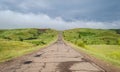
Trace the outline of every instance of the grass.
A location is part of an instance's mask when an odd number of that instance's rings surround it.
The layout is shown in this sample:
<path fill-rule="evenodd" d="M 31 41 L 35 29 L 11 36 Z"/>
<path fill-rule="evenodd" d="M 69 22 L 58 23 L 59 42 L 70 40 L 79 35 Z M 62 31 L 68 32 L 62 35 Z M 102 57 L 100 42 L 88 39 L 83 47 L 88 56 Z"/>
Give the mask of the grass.
<path fill-rule="evenodd" d="M 77 49 L 79 50 L 79 49 L 84 51 L 94 56 L 110 63 L 117 66 L 120 66 L 120 30 L 118 29 L 111 29 L 107 30 L 99 29 L 71 29 L 73 30 L 68 30 L 64 31 L 64 40 L 66 40 L 68 42 Z"/>
<path fill-rule="evenodd" d="M 120 46 L 118 45 L 87 45 L 86 48 L 86 50 L 89 50 L 91 54 L 92 54 L 105 60 L 105 61 L 109 61 L 111 63 L 112 61 L 112 64 L 120 66 Z"/>
<path fill-rule="evenodd" d="M 64 39 L 73 43 L 76 44 L 80 45 L 81 43 L 87 45 L 97 45 L 101 44 L 114 45 L 120 45 L 120 34 L 116 31 L 118 30 L 109 30 L 95 29 L 71 29 L 73 30 L 68 30 L 64 31 Z"/>
<path fill-rule="evenodd" d="M 12 59 L 16 57 L 21 56 L 23 55 L 34 51 L 49 45 L 50 44 L 56 41 L 57 39 L 57 31 L 49 29 L 14 29 L 12 30 L 0 30 L 0 62 L 2 62 Z"/>

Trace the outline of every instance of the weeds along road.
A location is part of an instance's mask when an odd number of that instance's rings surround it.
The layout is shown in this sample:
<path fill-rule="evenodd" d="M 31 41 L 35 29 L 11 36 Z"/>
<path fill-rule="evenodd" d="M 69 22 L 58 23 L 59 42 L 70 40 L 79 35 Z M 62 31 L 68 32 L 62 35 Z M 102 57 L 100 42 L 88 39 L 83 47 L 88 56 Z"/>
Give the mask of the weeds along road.
<path fill-rule="evenodd" d="M 28 55 L 22 57 L 15 60 L 4 63 L 0 65 L 0 72 L 106 72 L 98 66 L 96 65 L 92 62 L 85 60 L 83 56 L 78 52 L 77 52 L 69 46 L 65 44 L 62 40 L 62 35 L 60 34 L 57 42 L 50 46 L 39 51 L 38 51 L 35 53 Z"/>

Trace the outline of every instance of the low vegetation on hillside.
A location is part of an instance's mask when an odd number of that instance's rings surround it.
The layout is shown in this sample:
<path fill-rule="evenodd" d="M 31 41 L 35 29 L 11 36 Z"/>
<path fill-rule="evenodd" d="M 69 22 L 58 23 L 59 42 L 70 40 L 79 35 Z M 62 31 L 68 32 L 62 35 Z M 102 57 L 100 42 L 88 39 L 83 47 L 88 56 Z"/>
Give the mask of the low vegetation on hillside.
<path fill-rule="evenodd" d="M 119 34 L 118 30 L 108 30 L 94 29 L 74 29 L 72 30 L 68 30 L 64 31 L 64 36 L 65 40 L 69 41 L 75 44 L 79 45 L 83 44 L 88 45 L 94 45 L 92 44 L 97 45 L 103 44 L 112 45 L 120 45 L 120 32 Z"/>
<path fill-rule="evenodd" d="M 66 40 L 66 41 L 71 43 L 77 46 L 79 46 L 75 48 L 86 50 L 84 51 L 86 51 L 96 56 L 105 60 L 114 63 L 112 64 L 120 65 L 120 30 L 118 29 L 93 29 L 83 28 L 79 28 L 81 29 L 76 29 L 66 30 L 63 32 L 64 40 Z"/>
<path fill-rule="evenodd" d="M 40 48 L 46 45 L 47 45 L 52 42 L 56 40 L 57 38 L 57 31 L 50 29 L 34 29 L 30 28 L 32 29 L 18 29 L 4 30 L 0 30 L 0 62 L 2 62 L 18 56 L 20 56 L 29 52 L 31 52 Z"/>

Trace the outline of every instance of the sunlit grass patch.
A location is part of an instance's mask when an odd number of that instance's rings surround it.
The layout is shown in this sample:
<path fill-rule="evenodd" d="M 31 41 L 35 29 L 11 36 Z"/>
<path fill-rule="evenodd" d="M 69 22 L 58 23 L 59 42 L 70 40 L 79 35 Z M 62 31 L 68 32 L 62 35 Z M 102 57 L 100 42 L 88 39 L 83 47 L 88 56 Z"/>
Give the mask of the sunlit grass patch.
<path fill-rule="evenodd" d="M 0 40 L 0 61 L 3 61 L 17 56 L 22 55 L 20 53 L 25 50 L 29 50 L 30 48 L 34 47 L 34 45 L 30 43 L 23 42 L 17 41 L 12 41 L 4 40 Z"/>
<path fill-rule="evenodd" d="M 107 61 L 114 63 L 112 64 L 120 65 L 120 46 L 118 45 L 88 45 L 85 47 L 87 47 L 86 51 L 87 50 L 91 53 L 97 56 L 102 58 Z"/>

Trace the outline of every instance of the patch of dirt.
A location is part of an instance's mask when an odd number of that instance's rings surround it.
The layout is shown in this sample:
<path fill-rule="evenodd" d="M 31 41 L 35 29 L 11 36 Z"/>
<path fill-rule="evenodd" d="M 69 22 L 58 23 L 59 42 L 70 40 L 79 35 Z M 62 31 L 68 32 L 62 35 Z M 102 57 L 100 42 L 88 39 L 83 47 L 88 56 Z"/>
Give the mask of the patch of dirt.
<path fill-rule="evenodd" d="M 69 69 L 73 64 L 78 63 L 80 62 L 78 61 L 70 61 L 68 62 L 63 62 L 58 65 L 58 68 L 60 72 L 73 72 Z"/>

